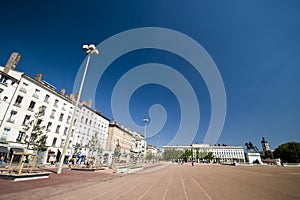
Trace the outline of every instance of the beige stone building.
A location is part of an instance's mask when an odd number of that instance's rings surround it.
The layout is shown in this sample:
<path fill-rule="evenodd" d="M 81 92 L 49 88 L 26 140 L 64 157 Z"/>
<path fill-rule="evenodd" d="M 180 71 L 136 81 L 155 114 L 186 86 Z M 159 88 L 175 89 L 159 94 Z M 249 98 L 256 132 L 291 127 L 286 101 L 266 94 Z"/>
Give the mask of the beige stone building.
<path fill-rule="evenodd" d="M 110 151 L 115 151 L 116 148 L 119 144 L 120 148 L 120 152 L 121 154 L 119 158 L 120 161 L 129 162 L 130 158 L 130 154 L 132 149 L 132 141 L 133 139 L 131 131 L 123 126 L 118 124 L 113 120 L 111 124 L 109 124 L 109 129 L 108 138 L 107 149 Z"/>

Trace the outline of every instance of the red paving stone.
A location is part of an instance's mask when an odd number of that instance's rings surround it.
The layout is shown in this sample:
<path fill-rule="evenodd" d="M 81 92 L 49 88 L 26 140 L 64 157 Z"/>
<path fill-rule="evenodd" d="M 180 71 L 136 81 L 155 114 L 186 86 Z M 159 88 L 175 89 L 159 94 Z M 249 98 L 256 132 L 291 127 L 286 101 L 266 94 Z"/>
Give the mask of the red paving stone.
<path fill-rule="evenodd" d="M 282 199 L 300 199 L 300 168 L 278 167 L 280 166 L 254 166 L 250 167 L 197 164 L 194 167 L 189 164 L 180 165 L 175 164 L 152 167 L 139 173 L 127 175 L 120 175 L 109 173 L 72 171 L 64 170 L 62 175 L 52 174 L 50 179 L 21 182 L 16 183 L 4 181 L 0 181 L 1 192 L 0 199 L 18 200 L 23 199 L 32 199 L 79 200 L 126 199 L 130 200 L 137 199 L 161 199 L 165 200 L 184 199 L 196 199 L 221 200 L 225 199 L 240 200 L 267 199 L 265 200 Z"/>
<path fill-rule="evenodd" d="M 36 188 L 42 188 L 52 186 L 57 187 L 66 184 L 70 184 L 75 185 L 79 183 L 82 184 L 87 182 L 91 182 L 106 181 L 120 176 L 119 174 L 115 174 L 110 170 L 102 170 L 94 172 L 80 171 L 75 170 L 63 169 L 62 174 L 58 175 L 55 169 L 47 168 L 42 171 L 48 172 L 52 172 L 48 179 L 40 179 L 14 182 L 9 180 L 0 180 L 0 194 L 7 193 L 12 193 L 24 191 L 29 190 Z"/>

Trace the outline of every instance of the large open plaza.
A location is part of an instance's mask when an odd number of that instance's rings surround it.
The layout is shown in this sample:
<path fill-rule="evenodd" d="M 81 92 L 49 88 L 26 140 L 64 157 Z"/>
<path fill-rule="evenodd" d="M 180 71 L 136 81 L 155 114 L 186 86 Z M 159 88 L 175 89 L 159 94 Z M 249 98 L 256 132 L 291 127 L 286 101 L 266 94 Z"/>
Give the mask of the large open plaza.
<path fill-rule="evenodd" d="M 17 182 L 13 182 L 5 180 L 0 180 L 0 199 L 73 199 L 103 199 L 107 200 L 112 199 L 196 199 L 255 199 L 300 199 L 300 167 L 264 166 L 235 166 L 204 164 L 195 164 L 193 167 L 190 163 L 182 164 L 184 165 L 163 163 L 149 168 L 137 173 L 131 174 L 118 174 L 107 172 L 90 172 L 76 171 L 64 169 L 62 175 L 51 174 L 49 179 Z"/>

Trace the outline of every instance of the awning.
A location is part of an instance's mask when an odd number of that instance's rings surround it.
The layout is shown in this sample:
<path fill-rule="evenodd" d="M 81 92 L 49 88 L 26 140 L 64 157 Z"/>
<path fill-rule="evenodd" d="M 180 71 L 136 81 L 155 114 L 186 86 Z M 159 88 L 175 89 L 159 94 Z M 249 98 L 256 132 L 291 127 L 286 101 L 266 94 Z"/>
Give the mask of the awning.
<path fill-rule="evenodd" d="M 0 146 L 0 152 L 4 153 L 8 153 L 8 148 L 3 146 Z"/>
<path fill-rule="evenodd" d="M 13 152 L 24 152 L 24 149 L 20 148 L 11 148 L 10 151 Z"/>

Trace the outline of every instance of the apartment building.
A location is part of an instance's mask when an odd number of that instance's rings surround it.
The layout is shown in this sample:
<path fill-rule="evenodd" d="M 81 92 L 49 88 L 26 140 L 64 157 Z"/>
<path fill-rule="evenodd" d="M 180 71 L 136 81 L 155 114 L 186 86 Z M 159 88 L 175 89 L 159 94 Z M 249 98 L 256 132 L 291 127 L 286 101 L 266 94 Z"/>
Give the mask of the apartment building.
<path fill-rule="evenodd" d="M 77 109 L 78 109 L 75 120 L 75 131 L 73 139 L 73 145 L 79 144 L 82 148 L 80 157 L 92 156 L 96 156 L 100 157 L 100 161 L 103 163 L 108 163 L 112 158 L 112 153 L 106 150 L 106 146 L 107 148 L 108 134 L 109 124 L 110 120 L 106 117 L 102 115 L 102 113 L 95 110 L 91 108 L 92 102 L 90 99 L 88 102 L 82 101 Z M 74 153 L 74 147 L 73 150 Z"/>
<path fill-rule="evenodd" d="M 109 128 L 108 141 L 107 150 L 114 152 L 117 146 L 119 146 L 121 155 L 120 154 L 119 160 L 125 162 L 129 162 L 130 160 L 130 155 L 132 148 L 132 140 L 133 140 L 132 136 L 132 132 L 127 128 L 126 128 L 122 125 L 117 124 L 113 119 L 112 123 L 109 124 Z"/>
<path fill-rule="evenodd" d="M 134 157 L 134 161 L 136 162 L 140 162 L 145 158 L 146 154 L 146 141 L 144 137 L 141 133 L 136 132 L 132 132 L 132 152 Z"/>
<path fill-rule="evenodd" d="M 44 154 L 42 162 L 45 163 L 52 159 L 58 160 L 61 154 L 63 146 L 65 142 L 67 133 L 73 110 L 73 105 L 71 100 L 64 96 L 65 91 L 63 88 L 60 92 L 56 92 L 56 88 L 42 79 L 42 74 L 37 74 L 35 78 L 32 78 L 22 72 L 15 71 L 17 62 L 20 58 L 19 54 L 13 53 L 10 58 L 5 67 L 0 67 L 1 74 L 0 81 L 0 120 L 0 140 L 3 143 L 25 147 L 23 141 L 25 134 L 24 127 L 34 118 L 34 114 L 42 109 L 44 114 L 40 120 L 41 126 L 45 126 L 45 130 L 47 133 L 47 137 L 46 145 L 49 147 L 45 156 Z M 66 155 L 66 160 L 71 153 L 72 141 L 74 127 L 72 127 L 72 133 Z"/>

